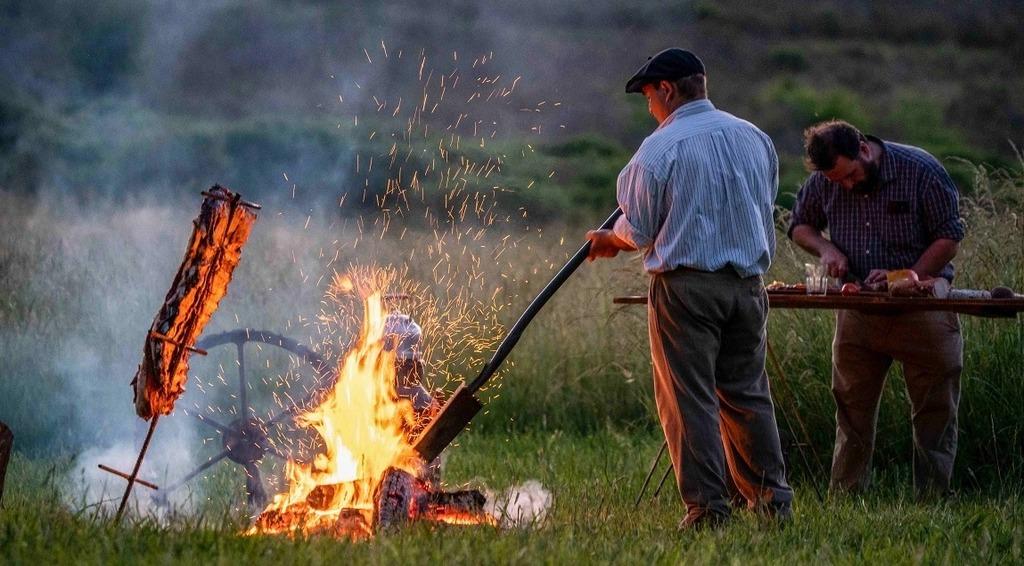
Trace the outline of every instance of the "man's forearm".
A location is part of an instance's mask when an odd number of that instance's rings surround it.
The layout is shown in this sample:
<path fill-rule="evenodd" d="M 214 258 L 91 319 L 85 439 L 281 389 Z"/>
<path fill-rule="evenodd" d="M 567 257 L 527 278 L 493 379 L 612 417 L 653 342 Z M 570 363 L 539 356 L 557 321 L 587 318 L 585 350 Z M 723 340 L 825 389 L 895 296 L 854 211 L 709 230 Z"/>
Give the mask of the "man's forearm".
<path fill-rule="evenodd" d="M 918 275 L 933 277 L 937 276 L 941 271 L 956 255 L 958 251 L 958 242 L 948 239 L 937 239 L 924 251 L 912 268 Z"/>
<path fill-rule="evenodd" d="M 638 248 L 628 241 L 620 237 L 612 230 L 610 235 L 613 245 L 622 251 L 637 251 Z"/>
<path fill-rule="evenodd" d="M 627 219 L 627 215 L 623 214 L 616 221 L 610 232 L 612 233 L 614 246 L 621 251 L 637 251 L 641 246 L 636 245 L 635 240 L 638 235 L 635 230 Z"/>
<path fill-rule="evenodd" d="M 792 240 L 799 246 L 806 251 L 816 256 L 820 257 L 831 248 L 834 248 L 834 244 L 822 236 L 821 232 L 809 225 L 800 224 L 792 229 Z"/>
<path fill-rule="evenodd" d="M 610 229 L 599 229 L 589 231 L 586 236 L 590 243 L 588 259 L 593 260 L 597 258 L 608 257 L 615 257 L 621 251 L 634 251 L 636 248 L 630 243 L 616 235 L 614 231 Z"/>

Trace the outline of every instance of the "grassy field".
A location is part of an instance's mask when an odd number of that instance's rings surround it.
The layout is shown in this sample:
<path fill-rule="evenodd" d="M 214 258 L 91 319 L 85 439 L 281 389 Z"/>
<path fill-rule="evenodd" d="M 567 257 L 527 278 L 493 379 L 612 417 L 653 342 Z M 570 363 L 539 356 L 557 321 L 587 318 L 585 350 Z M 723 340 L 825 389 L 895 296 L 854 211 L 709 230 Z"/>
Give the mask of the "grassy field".
<path fill-rule="evenodd" d="M 877 488 L 866 497 L 817 502 L 813 486 L 824 487 L 834 425 L 829 383 L 832 313 L 775 310 L 768 331 L 782 371 L 769 368 L 792 481 L 798 493 L 796 522 L 781 532 L 742 512 L 724 532 L 682 536 L 674 531 L 683 509 L 671 491 L 635 510 L 631 504 L 658 444 L 657 422 L 653 415 L 644 308 L 613 306 L 613 296 L 645 293 L 646 281 L 636 257 L 585 265 L 531 326 L 499 379 L 483 393 L 489 405 L 450 456 L 449 483 L 482 482 L 497 490 L 535 478 L 555 494 L 547 522 L 535 529 L 505 531 L 419 527 L 367 543 L 238 536 L 245 519 L 231 504 L 242 499 L 240 474 L 225 464 L 196 484 L 197 505 L 165 522 L 136 517 L 116 529 L 93 499 L 70 496 L 78 468 L 91 452 L 119 446 L 129 457 L 140 441 L 127 386 L 141 350 L 141 338 L 180 256 L 195 204 L 40 203 L 2 192 L 1 230 L 10 237 L 0 251 L 0 280 L 6 292 L 0 306 L 0 418 L 15 430 L 17 451 L 10 468 L 0 526 L 0 551 L 11 563 L 56 562 L 110 563 L 144 561 L 317 563 L 342 559 L 372 562 L 455 560 L 461 562 L 855 562 L 936 563 L 1021 561 L 1024 426 L 1018 416 L 1024 401 L 1024 331 L 1020 321 L 964 317 L 965 359 L 954 501 L 919 505 L 911 499 L 909 405 L 896 369 L 882 399 L 875 464 Z M 244 326 L 266 328 L 321 346 L 324 281 L 331 271 L 370 256 L 382 264 L 429 252 L 432 234 L 352 244 L 353 227 L 287 211 L 262 217 L 209 334 Z M 428 283 L 426 295 L 442 296 L 464 284 L 485 290 L 466 312 L 477 326 L 449 321 L 446 329 L 479 336 L 498 335 L 499 323 L 509 324 L 581 238 L 583 226 L 547 225 L 522 233 L 504 249 L 498 232 L 454 254 L 439 281 L 436 256 L 418 255 L 409 275 Z M 969 232 L 957 263 L 959 287 L 988 288 L 1000 283 L 1024 290 L 1024 224 L 1020 216 L 1022 176 L 981 174 L 962 210 Z M 178 440 L 163 462 L 151 457 L 146 476 L 162 484 L 182 475 L 172 459 L 201 461 L 215 451 L 204 431 L 177 426 L 188 418 L 177 414 L 161 425 L 156 443 Z M 179 407 L 231 404 L 231 359 L 212 355 L 206 366 L 196 357 L 189 391 Z M 251 353 L 255 399 L 270 397 L 291 359 L 262 349 Z M 806 256 L 791 247 L 780 231 L 779 248 L 769 279 L 798 281 Z M 462 368 L 435 363 L 431 384 L 447 387 L 477 366 L 464 360 Z M 481 341 L 461 351 L 469 360 L 489 356 L 493 342 Z M 811 470 L 796 459 L 795 444 L 806 444 Z M 454 346 L 436 343 L 438 355 L 456 353 Z"/>
<path fill-rule="evenodd" d="M 1004 284 L 1024 293 L 1024 160 L 1017 150 L 1024 127 L 1020 2 L 776 2 L 770 7 L 734 0 L 688 0 L 669 7 L 603 0 L 582 6 L 533 0 L 497 5 L 448 0 L 423 11 L 418 2 L 231 0 L 209 3 L 65 0 L 56 3 L 13 1 L 0 6 L 0 155 L 0 420 L 12 427 L 16 442 L 0 516 L 0 564 L 79 563 L 680 563 L 1023 563 L 1024 427 L 1024 319 L 962 317 L 965 353 L 953 500 L 920 504 L 911 498 L 909 405 L 899 368 L 893 368 L 881 402 L 874 464 L 876 488 L 863 498 L 817 499 L 826 484 L 835 425 L 830 383 L 833 312 L 774 310 L 767 329 L 777 364 L 768 367 L 791 482 L 797 491 L 796 520 L 782 531 L 742 511 L 722 532 L 679 535 L 675 529 L 683 509 L 672 489 L 634 509 L 632 501 L 661 439 L 653 404 L 645 308 L 612 304 L 617 295 L 645 295 L 648 281 L 635 254 L 583 266 L 539 315 L 482 397 L 487 406 L 451 453 L 447 482 L 503 489 L 536 479 L 555 495 L 548 518 L 530 528 L 431 528 L 423 524 L 358 545 L 326 538 L 247 537 L 242 475 L 226 461 L 191 482 L 171 514 L 133 513 L 120 528 L 111 525 L 110 502 L 121 482 L 96 470 L 98 462 L 129 469 L 146 427 L 134 414 L 129 389 L 147 329 L 177 267 L 206 182 L 223 182 L 264 206 L 233 281 L 204 337 L 247 327 L 280 333 L 332 357 L 346 348 L 358 305 L 325 294 L 336 272 L 396 264 L 416 287 L 401 307 L 424 325 L 428 384 L 447 391 L 475 373 L 528 302 L 613 205 L 615 178 L 632 149 L 653 127 L 642 97 L 622 93 L 622 82 L 647 54 L 678 43 L 705 57 L 715 106 L 751 120 L 771 135 L 780 154 L 779 246 L 768 280 L 800 281 L 807 256 L 784 238 L 787 211 L 803 178 L 801 130 L 822 119 L 842 118 L 886 139 L 922 146 L 942 160 L 960 189 L 967 236 L 957 260 L 957 287 L 983 289 Z M 173 415 L 162 419 L 142 475 L 166 487 L 222 449 L 219 437 L 184 412 L 204 413 L 228 422 L 238 418 L 237 354 L 223 347 L 192 359 L 189 384 Z M 310 368 L 289 352 L 258 344 L 247 347 L 248 397 L 259 417 L 276 412 L 312 387 Z M 261 466 L 268 483 L 281 475 L 269 457 Z"/>
<path fill-rule="evenodd" d="M 941 564 L 1021 562 L 1024 539 L 1024 507 L 1019 488 L 993 488 L 941 503 L 915 504 L 905 483 L 887 478 L 866 498 L 842 498 L 819 503 L 809 486 L 797 484 L 796 516 L 785 530 L 764 522 L 746 511 L 736 511 L 733 522 L 721 531 L 680 534 L 675 530 L 682 511 L 676 495 L 667 488 L 657 500 L 646 499 L 638 508 L 632 504 L 659 440 L 653 436 L 603 431 L 588 435 L 530 434 L 519 436 L 471 434 L 452 452 L 446 473 L 449 483 L 503 488 L 533 477 L 553 492 L 553 504 L 544 523 L 502 531 L 489 527 L 431 527 L 423 524 L 361 544 L 321 537 L 292 539 L 272 536 L 240 536 L 244 523 L 228 509 L 211 504 L 201 515 L 174 519 L 166 523 L 129 519 L 123 527 L 112 526 L 109 516 L 62 506 L 57 483 L 61 464 L 18 457 L 12 462 L 5 510 L 0 515 L 0 547 L 8 564 L 70 563 L 83 564 L 151 563 L 257 564 L 390 563 L 700 563 L 836 563 Z"/>

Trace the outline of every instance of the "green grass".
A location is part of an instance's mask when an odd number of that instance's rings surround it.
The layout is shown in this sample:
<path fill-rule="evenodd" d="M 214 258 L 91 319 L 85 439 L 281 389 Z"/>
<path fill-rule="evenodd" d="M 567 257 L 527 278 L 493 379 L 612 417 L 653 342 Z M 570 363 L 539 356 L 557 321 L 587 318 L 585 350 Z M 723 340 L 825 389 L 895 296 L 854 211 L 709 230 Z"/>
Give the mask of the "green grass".
<path fill-rule="evenodd" d="M 245 521 L 213 504 L 198 515 L 173 519 L 167 524 L 130 517 L 118 528 L 107 516 L 65 505 L 57 492 L 60 463 L 17 456 L 12 460 L 4 511 L 0 513 L 0 548 L 9 564 L 56 563 L 97 564 L 140 563 L 268 564 L 375 563 L 703 563 L 937 563 L 991 563 L 1020 561 L 1024 536 L 1024 513 L 1019 489 L 993 489 L 964 493 L 951 502 L 914 503 L 907 483 L 888 477 L 869 496 L 840 498 L 819 503 L 808 485 L 796 483 L 795 520 L 783 530 L 745 511 L 735 512 L 735 520 L 721 531 L 679 534 L 675 527 L 683 512 L 676 494 L 668 487 L 657 500 L 646 499 L 638 508 L 632 504 L 659 441 L 655 436 L 607 430 L 584 436 L 554 433 L 507 436 L 468 434 L 451 453 L 446 475 L 450 484 L 486 485 L 498 489 L 535 478 L 554 494 L 547 521 L 528 529 L 497 530 L 489 527 L 434 527 L 418 525 L 359 544 L 322 537 L 239 536 Z"/>
<path fill-rule="evenodd" d="M 961 497 L 946 504 L 918 504 L 911 500 L 909 405 L 895 369 L 882 399 L 875 464 L 878 487 L 865 498 L 816 502 L 811 484 L 823 485 L 835 427 L 829 383 L 832 313 L 775 309 L 769 319 L 769 336 L 783 371 L 769 367 L 783 441 L 794 460 L 794 442 L 804 443 L 814 471 L 793 460 L 789 473 L 798 493 L 796 523 L 780 533 L 741 513 L 725 532 L 680 536 L 674 531 L 682 506 L 668 495 L 636 512 L 631 502 L 659 441 L 653 409 L 644 308 L 611 304 L 614 296 L 645 293 L 647 281 L 635 256 L 585 265 L 532 323 L 501 374 L 483 394 L 488 406 L 452 454 L 448 477 L 453 483 L 479 478 L 495 489 L 536 478 L 556 494 L 549 522 L 538 530 L 496 532 L 491 529 L 412 529 L 357 546 L 332 540 L 236 536 L 244 522 L 227 502 L 239 500 L 241 481 L 227 464 L 206 480 L 198 513 L 176 516 L 168 524 L 133 519 L 115 529 L 90 501 L 68 500 L 57 492 L 72 485 L 71 456 L 117 442 L 137 448 L 128 382 L 139 360 L 142 337 L 176 267 L 197 202 L 128 203 L 42 203 L 0 191 L 0 231 L 8 235 L 0 251 L 0 418 L 14 430 L 17 451 L 8 475 L 6 509 L 0 512 L 0 554 L 12 562 L 267 562 L 316 563 L 329 561 L 588 562 L 910 562 L 1020 561 L 1024 426 L 1018 417 L 1024 404 L 1024 328 L 1021 321 L 963 317 L 965 352 L 958 460 L 953 482 Z M 284 210 L 263 212 L 230 289 L 205 334 L 246 326 L 267 329 L 318 344 L 316 322 L 326 274 L 372 257 L 378 264 L 409 263 L 409 275 L 425 283 L 425 294 L 443 297 L 450 289 L 467 289 L 475 308 L 468 316 L 480 324 L 448 327 L 478 339 L 501 335 L 497 322 L 509 325 L 583 237 L 581 225 L 547 224 L 525 232 L 512 225 L 495 227 L 479 242 L 450 245 L 445 282 L 434 280 L 433 234 L 412 233 L 403 240 L 365 238 L 356 248 L 353 224 Z M 961 209 L 969 230 L 957 261 L 959 287 L 988 288 L 1000 283 L 1024 291 L 1024 223 L 1019 215 L 1024 174 L 979 170 L 975 188 Z M 217 375 L 232 376 L 231 361 L 217 353 L 205 361 L 193 358 L 193 378 L 183 405 L 230 402 L 234 391 L 219 388 Z M 494 344 L 480 343 L 462 352 L 460 365 L 432 364 L 429 378 L 435 386 L 472 376 Z M 768 279 L 799 280 L 806 257 L 779 233 L 779 249 Z M 266 350 L 248 360 L 258 379 L 272 379 L 282 356 Z M 505 229 L 514 232 L 516 245 L 492 257 Z M 266 396 L 275 386 L 259 381 L 252 396 Z M 196 439 L 195 451 L 204 457 L 210 449 Z M 425 323 L 428 340 L 437 338 L 437 330 Z M 160 425 L 165 437 L 174 433 L 170 422 Z"/>

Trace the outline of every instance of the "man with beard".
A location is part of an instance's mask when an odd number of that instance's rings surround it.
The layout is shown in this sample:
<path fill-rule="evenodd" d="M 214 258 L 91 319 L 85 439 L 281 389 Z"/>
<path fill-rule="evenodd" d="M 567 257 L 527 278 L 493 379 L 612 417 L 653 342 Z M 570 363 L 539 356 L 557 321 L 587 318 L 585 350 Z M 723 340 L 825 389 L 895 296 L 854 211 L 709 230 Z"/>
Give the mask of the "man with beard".
<path fill-rule="evenodd" d="M 789 231 L 790 238 L 805 250 L 820 257 L 830 276 L 861 281 L 868 285 L 884 285 L 890 270 L 912 269 L 920 278 L 943 277 L 952 282 L 954 271 L 951 262 L 965 233 L 958 214 L 958 192 L 947 172 L 935 158 L 920 148 L 889 142 L 862 133 L 844 121 L 829 121 L 808 128 L 804 133 L 807 167 L 812 172 L 798 193 Z M 868 487 L 878 408 L 887 371 L 894 360 L 901 362 L 912 408 L 914 489 L 919 496 L 948 494 L 957 444 L 957 416 L 962 365 L 962 340 L 958 315 L 947 312 L 919 312 L 896 314 L 868 314 L 850 310 L 839 310 L 833 346 L 832 389 L 837 408 L 837 427 L 830 486 L 836 491 L 857 491 Z M 821 233 L 828 228 L 828 239 Z"/>
<path fill-rule="evenodd" d="M 767 299 L 761 275 L 768 269 L 776 245 L 773 212 L 778 180 L 778 159 L 771 140 L 754 125 L 715 108 L 707 98 L 704 64 L 691 52 L 672 47 L 653 56 L 626 84 L 626 93 L 643 93 L 658 127 L 643 143 L 618 177 L 617 198 L 623 213 L 612 229 L 589 231 L 590 258 L 611 257 L 623 250 L 643 250 L 643 266 L 651 274 L 648 313 L 657 409 L 687 513 L 680 526 L 683 530 L 719 526 L 732 515 L 726 490 L 730 476 L 749 506 L 781 521 L 790 517 L 793 493 L 787 483 L 772 400 L 765 371 Z"/>

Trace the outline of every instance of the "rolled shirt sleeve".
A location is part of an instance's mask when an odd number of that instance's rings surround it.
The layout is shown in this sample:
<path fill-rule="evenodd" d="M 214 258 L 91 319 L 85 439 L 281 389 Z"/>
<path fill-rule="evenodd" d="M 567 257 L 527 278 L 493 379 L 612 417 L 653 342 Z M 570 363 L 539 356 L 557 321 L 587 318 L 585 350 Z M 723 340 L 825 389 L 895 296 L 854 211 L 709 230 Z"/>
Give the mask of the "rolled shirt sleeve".
<path fill-rule="evenodd" d="M 630 162 L 621 172 L 617 181 L 617 199 L 623 214 L 616 222 L 613 229 L 616 236 L 638 249 L 646 249 L 652 245 L 661 227 L 666 209 L 664 184 L 650 171 L 636 162 Z"/>
<path fill-rule="evenodd" d="M 925 230 L 932 241 L 939 239 L 948 239 L 961 242 L 965 235 L 965 230 L 959 216 L 958 202 L 959 198 L 955 185 L 944 169 L 932 173 L 930 180 L 924 186 L 921 194 L 922 210 L 922 218 Z"/>
<path fill-rule="evenodd" d="M 809 177 L 798 192 L 795 205 L 791 216 L 787 236 L 791 239 L 794 228 L 799 225 L 808 225 L 819 231 L 824 230 L 827 226 L 827 218 L 822 201 L 822 188 L 818 173 Z"/>

